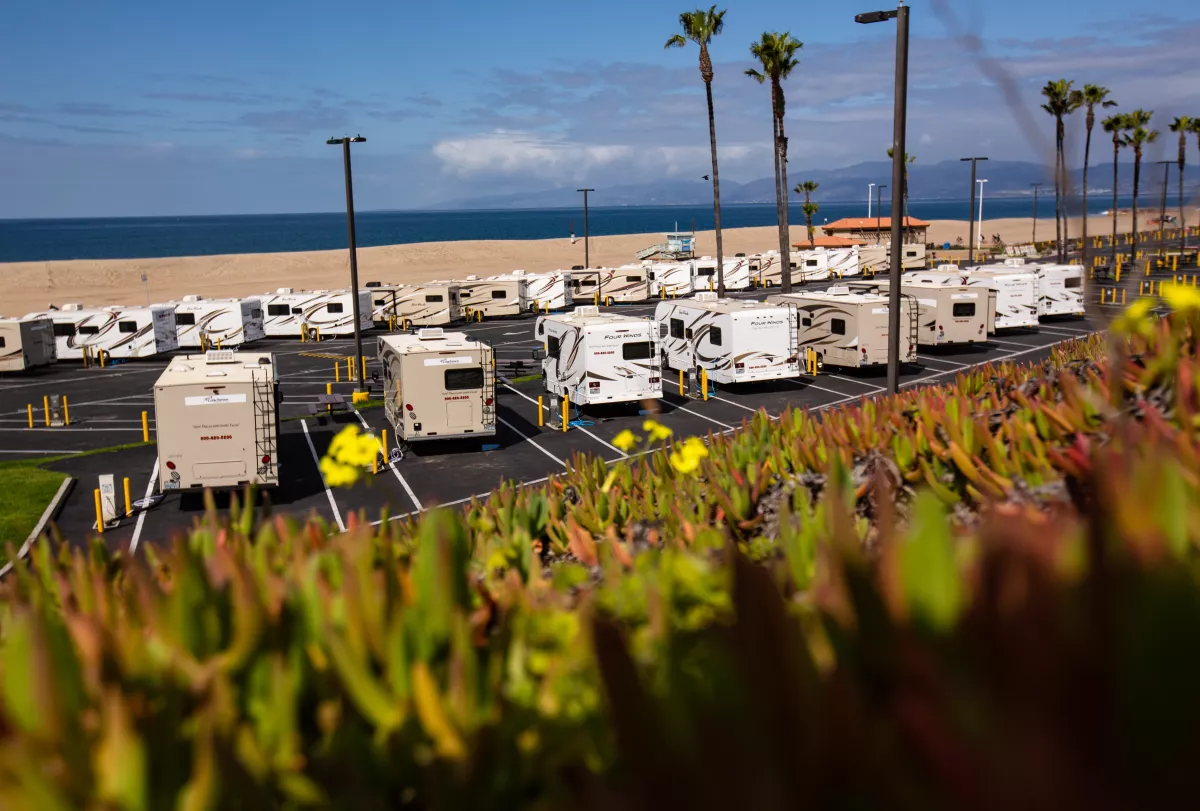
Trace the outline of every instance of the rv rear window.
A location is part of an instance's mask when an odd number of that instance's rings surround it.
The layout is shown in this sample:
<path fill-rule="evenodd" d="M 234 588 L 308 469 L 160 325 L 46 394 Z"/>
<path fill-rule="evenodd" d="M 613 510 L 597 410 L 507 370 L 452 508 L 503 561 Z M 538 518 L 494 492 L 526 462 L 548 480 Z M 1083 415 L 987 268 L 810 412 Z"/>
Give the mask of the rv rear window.
<path fill-rule="evenodd" d="M 490 292 L 493 299 L 503 299 L 507 298 L 507 293 L 503 290 L 494 290 Z"/>
<path fill-rule="evenodd" d="M 722 345 L 722 330 L 718 327 L 710 327 L 708 335 L 710 343 L 716 346 Z"/>
<path fill-rule="evenodd" d="M 290 314 L 290 308 L 286 305 L 268 305 L 267 310 L 268 316 L 285 316 Z"/>
<path fill-rule="evenodd" d="M 255 319 L 262 319 L 262 310 L 259 308 L 253 308 L 251 311 L 251 317 Z"/>
<path fill-rule="evenodd" d="M 303 314 L 303 309 L 300 307 L 294 307 L 290 309 L 292 314 L 299 315 Z"/>
<path fill-rule="evenodd" d="M 809 259 L 805 261 L 806 267 L 816 267 L 819 265 L 819 261 L 815 259 Z"/>
<path fill-rule="evenodd" d="M 846 324 L 845 319 L 835 318 L 831 319 L 830 326 L 831 333 L 837 335 L 846 335 Z"/>
<path fill-rule="evenodd" d="M 636 283 L 642 281 L 642 278 L 638 276 L 626 276 L 625 279 L 628 282 Z"/>
<path fill-rule="evenodd" d="M 909 258 L 914 258 L 917 256 L 917 252 L 914 250 L 910 250 L 905 252 L 906 257 Z"/>
<path fill-rule="evenodd" d="M 138 326 L 136 321 L 129 321 L 127 320 L 118 322 L 118 328 L 120 333 L 136 333 L 138 330 Z"/>
<path fill-rule="evenodd" d="M 954 303 L 952 311 L 954 317 L 958 318 L 963 317 L 970 317 L 975 315 L 976 309 L 975 303 L 969 302 Z"/>
<path fill-rule="evenodd" d="M 195 325 L 195 313 L 176 313 L 175 322 L 177 326 L 190 326 Z"/>
<path fill-rule="evenodd" d="M 342 313 L 344 309 L 343 304 L 339 303 L 329 303 L 326 308 L 328 313 Z"/>
<path fill-rule="evenodd" d="M 713 276 L 715 272 L 715 268 L 697 268 L 697 276 Z"/>
<path fill-rule="evenodd" d="M 649 342 L 630 342 L 622 345 L 622 356 L 624 360 L 643 360 L 652 358 L 652 344 Z"/>
<path fill-rule="evenodd" d="M 426 295 L 425 300 L 428 303 L 439 303 L 444 300 L 442 295 L 438 294 L 436 295 Z"/>
<path fill-rule="evenodd" d="M 598 282 L 594 279 L 584 279 L 579 282 L 579 286 L 588 286 L 595 287 Z"/>
<path fill-rule="evenodd" d="M 378 298 L 374 300 L 374 306 L 384 306 L 387 304 L 387 300 Z"/>
<path fill-rule="evenodd" d="M 4 348 L 6 345 L 6 339 L 2 336 L 0 336 L 0 348 Z"/>
<path fill-rule="evenodd" d="M 801 320 L 801 325 L 807 327 L 812 326 L 812 319 L 809 317 L 803 317 Z"/>
<path fill-rule="evenodd" d="M 95 326 L 78 326 L 78 333 L 82 335 L 95 335 L 99 333 L 99 327 Z"/>
<path fill-rule="evenodd" d="M 670 320 L 670 334 L 672 338 L 683 339 L 685 332 L 683 320 L 674 318 Z"/>
<path fill-rule="evenodd" d="M 483 387 L 484 378 L 483 371 L 481 367 L 462 369 L 446 369 L 445 374 L 445 390 L 452 391 L 478 389 Z"/>
<path fill-rule="evenodd" d="M 69 337 L 74 335 L 76 331 L 75 325 L 71 323 L 56 323 L 53 324 L 53 334 L 57 337 Z"/>
<path fill-rule="evenodd" d="M 1064 279 L 1064 287 L 1067 289 L 1077 289 L 1081 287 L 1081 277 L 1069 277 Z"/>

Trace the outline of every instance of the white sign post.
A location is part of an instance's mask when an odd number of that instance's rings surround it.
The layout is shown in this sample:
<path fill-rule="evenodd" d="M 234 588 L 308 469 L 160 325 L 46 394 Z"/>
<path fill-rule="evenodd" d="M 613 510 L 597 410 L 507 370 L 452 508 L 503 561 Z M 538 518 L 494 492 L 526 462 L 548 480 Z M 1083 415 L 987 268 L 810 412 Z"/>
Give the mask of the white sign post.
<path fill-rule="evenodd" d="M 101 506 L 102 518 L 106 526 L 116 521 L 117 513 L 115 479 L 112 474 L 99 475 L 99 488 L 101 492 Z"/>

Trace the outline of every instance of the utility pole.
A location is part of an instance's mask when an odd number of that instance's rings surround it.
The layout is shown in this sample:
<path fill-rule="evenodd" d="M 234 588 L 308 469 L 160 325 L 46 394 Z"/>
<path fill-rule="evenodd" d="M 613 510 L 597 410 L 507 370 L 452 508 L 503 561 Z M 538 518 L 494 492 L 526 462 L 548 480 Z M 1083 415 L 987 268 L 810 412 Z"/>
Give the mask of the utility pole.
<path fill-rule="evenodd" d="M 1043 183 L 1033 183 L 1031 185 L 1034 193 L 1033 204 L 1033 225 L 1032 242 L 1036 247 L 1037 212 L 1038 190 Z"/>
<path fill-rule="evenodd" d="M 977 162 L 982 161 L 987 161 L 988 157 L 967 157 L 965 158 L 960 158 L 960 162 L 971 162 L 971 190 L 969 212 L 969 222 L 970 220 L 968 245 L 969 255 L 968 264 L 973 264 L 975 256 L 975 200 L 976 180 Z"/>
<path fill-rule="evenodd" d="M 887 184 L 877 185 L 876 194 L 876 216 L 877 222 L 876 235 L 876 244 L 879 244 L 881 240 L 881 210 L 882 212 L 881 198 L 882 190 L 888 188 Z"/>
<path fill-rule="evenodd" d="M 583 193 L 584 225 L 585 261 L 585 270 L 590 270 L 589 218 L 588 197 L 589 192 L 595 189 L 587 188 L 576 190 Z M 598 294 L 601 300 L 603 299 L 603 279 L 602 274 L 597 273 L 598 279 Z"/>
<path fill-rule="evenodd" d="M 981 252 L 984 244 L 984 236 L 982 227 L 983 217 L 984 184 L 989 181 L 986 179 L 981 179 L 977 181 L 979 188 L 979 214 L 978 241 Z"/>
<path fill-rule="evenodd" d="M 355 355 L 354 364 L 358 381 L 357 391 L 366 391 L 363 370 L 363 356 L 360 314 L 356 246 L 355 218 L 354 213 L 350 144 L 365 142 L 365 137 L 358 135 L 353 137 L 331 138 L 326 141 L 331 145 L 339 144 L 343 146 L 344 166 L 347 207 L 349 252 L 350 262 L 352 315 L 354 322 Z"/>
<path fill-rule="evenodd" d="M 905 187 L 906 119 L 909 38 L 909 9 L 901 2 L 896 10 L 872 12 L 856 15 L 855 20 L 861 24 L 872 24 L 896 18 L 894 126 L 893 147 L 891 226 L 891 264 L 889 276 L 889 316 L 887 390 L 892 393 L 899 393 L 901 278 L 903 255 L 902 217 L 896 217 L 896 211 L 903 211 L 903 191 Z"/>
<path fill-rule="evenodd" d="M 867 216 L 868 220 L 871 216 L 872 207 L 872 189 L 877 185 L 874 183 L 868 183 L 868 211 Z"/>

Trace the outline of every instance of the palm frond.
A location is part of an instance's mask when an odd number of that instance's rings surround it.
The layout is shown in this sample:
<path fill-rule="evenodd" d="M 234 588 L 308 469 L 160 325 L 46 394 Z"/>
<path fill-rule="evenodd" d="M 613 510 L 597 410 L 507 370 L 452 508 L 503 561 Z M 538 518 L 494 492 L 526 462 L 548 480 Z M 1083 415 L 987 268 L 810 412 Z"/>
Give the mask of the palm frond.
<path fill-rule="evenodd" d="M 687 41 L 681 34 L 675 34 L 667 40 L 664 49 L 669 49 L 675 47 L 684 47 Z"/>

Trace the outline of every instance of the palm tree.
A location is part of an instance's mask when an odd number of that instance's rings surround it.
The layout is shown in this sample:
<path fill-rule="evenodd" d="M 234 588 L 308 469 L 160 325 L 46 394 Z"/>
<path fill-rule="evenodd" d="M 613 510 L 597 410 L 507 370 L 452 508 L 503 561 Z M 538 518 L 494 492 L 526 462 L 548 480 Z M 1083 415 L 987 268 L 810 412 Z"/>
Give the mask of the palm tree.
<path fill-rule="evenodd" d="M 1116 102 L 1109 99 L 1110 90 L 1101 86 L 1085 84 L 1081 97 L 1082 104 L 1087 108 L 1086 124 L 1085 157 L 1083 171 L 1083 215 L 1082 238 L 1082 257 L 1083 265 L 1087 266 L 1088 254 L 1088 223 L 1089 217 L 1087 201 L 1088 189 L 1088 176 L 1090 157 L 1090 143 L 1095 121 L 1095 107 L 1108 108 L 1117 106 Z"/>
<path fill-rule="evenodd" d="M 1200 139 L 1200 119 L 1193 119 L 1187 116 L 1179 116 L 1174 119 L 1170 126 L 1170 130 L 1179 134 L 1177 163 L 1179 171 L 1178 194 L 1178 200 L 1182 238 L 1181 251 L 1186 251 L 1187 243 L 1187 226 L 1185 217 L 1183 189 L 1186 158 L 1186 137 L 1189 132 L 1196 131 Z"/>
<path fill-rule="evenodd" d="M 1138 229 L 1138 199 L 1140 180 L 1140 168 L 1144 145 L 1156 142 L 1159 132 L 1148 127 L 1154 112 L 1138 109 L 1129 114 L 1126 118 L 1126 130 L 1123 143 L 1133 149 L 1135 158 L 1132 215 L 1132 253 L 1135 260 L 1137 253 Z"/>
<path fill-rule="evenodd" d="M 1115 267 L 1116 261 L 1117 238 L 1118 232 L 1118 188 L 1119 182 L 1118 165 L 1120 149 L 1124 146 L 1123 135 L 1126 128 L 1127 115 L 1115 114 L 1103 120 L 1102 125 L 1105 132 L 1111 134 L 1114 152 L 1113 175 L 1112 232 L 1111 241 L 1112 263 Z"/>
<path fill-rule="evenodd" d="M 811 194 L 819 189 L 820 184 L 816 181 L 808 180 L 797 184 L 794 191 L 799 194 L 803 194 L 805 199 L 802 209 L 805 215 L 808 237 L 810 244 L 810 248 L 815 246 L 814 229 L 812 223 L 812 217 L 816 214 L 819 209 L 819 205 L 811 201 Z"/>
<path fill-rule="evenodd" d="M 784 125 L 786 102 L 781 83 L 799 63 L 794 54 L 804 45 L 788 33 L 764 32 L 760 41 L 751 44 L 750 51 L 762 66 L 762 70 L 748 69 L 744 73 L 760 83 L 770 80 L 772 95 L 773 129 L 777 214 L 781 262 L 781 288 L 784 293 L 791 291 L 791 271 L 789 236 L 789 217 L 786 156 L 788 151 Z"/>
<path fill-rule="evenodd" d="M 916 156 L 905 152 L 903 162 L 905 167 L 904 172 L 904 180 L 902 192 L 903 212 L 902 210 L 903 237 L 902 241 L 907 241 L 907 231 L 908 209 L 909 189 L 908 185 L 909 177 L 908 166 L 913 164 L 918 160 Z M 889 158 L 893 158 L 894 154 L 894 147 L 887 148 L 887 154 Z M 895 217 L 895 211 L 891 214 Z"/>
<path fill-rule="evenodd" d="M 689 40 L 699 45 L 699 67 L 706 93 L 712 167 L 718 295 L 725 296 L 723 264 L 723 247 L 720 214 L 719 176 L 712 91 L 713 69 L 708 47 L 714 37 L 721 34 L 725 10 L 717 11 L 715 5 L 706 10 L 700 9 L 680 14 L 679 21 L 683 33 L 674 35 L 667 40 L 664 48 L 684 47 Z"/>
<path fill-rule="evenodd" d="M 1078 108 L 1082 102 L 1081 93 L 1072 89 L 1073 82 L 1065 79 L 1050 81 L 1042 88 L 1042 95 L 1048 100 L 1041 107 L 1056 120 L 1055 180 L 1056 202 L 1056 227 L 1057 257 L 1060 262 L 1065 261 L 1065 243 L 1068 238 L 1065 220 L 1065 189 L 1066 181 L 1064 148 L 1065 134 L 1064 118 Z"/>

